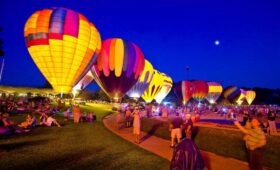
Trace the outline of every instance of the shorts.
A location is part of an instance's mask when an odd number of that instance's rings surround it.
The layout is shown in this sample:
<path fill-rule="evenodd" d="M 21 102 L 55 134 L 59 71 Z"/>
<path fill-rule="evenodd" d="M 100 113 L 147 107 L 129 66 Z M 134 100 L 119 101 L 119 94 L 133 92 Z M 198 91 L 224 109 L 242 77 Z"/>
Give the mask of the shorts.
<path fill-rule="evenodd" d="M 181 128 L 175 128 L 177 129 L 172 129 L 171 132 L 171 138 L 175 138 L 175 137 L 179 138 L 183 137 L 182 136 Z"/>
<path fill-rule="evenodd" d="M 133 134 L 138 135 L 140 135 L 140 127 L 133 127 Z"/>

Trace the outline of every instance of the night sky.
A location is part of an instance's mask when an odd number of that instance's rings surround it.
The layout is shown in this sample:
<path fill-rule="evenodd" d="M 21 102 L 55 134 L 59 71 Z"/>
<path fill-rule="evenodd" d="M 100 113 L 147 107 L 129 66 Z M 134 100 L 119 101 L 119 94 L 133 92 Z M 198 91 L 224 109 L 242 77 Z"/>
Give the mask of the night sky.
<path fill-rule="evenodd" d="M 280 0 L 261 0 L 263 1 L 253 0 L 249 1 L 243 0 L 223 0 L 219 1 L 213 0 L 129 0 L 125 1 L 115 0 L 63 0 L 0 0 L 0 24 L 4 29 L 0 34 L 0 38 L 4 40 L 5 64 L 1 85 L 28 86 L 38 87 L 45 84 L 45 79 L 31 59 L 24 42 L 23 31 L 25 23 L 34 11 L 49 7 L 66 7 L 84 14 L 98 29 L 103 39 L 118 37 L 135 42 L 142 50 L 146 59 L 150 61 L 156 69 L 172 77 L 174 82 L 184 79 L 199 79 L 219 82 L 224 86 L 233 85 L 252 88 L 253 87 L 280 88 Z M 189 76 L 186 70 L 186 66 L 190 67 Z M 215 44 L 218 39 L 219 43 Z"/>

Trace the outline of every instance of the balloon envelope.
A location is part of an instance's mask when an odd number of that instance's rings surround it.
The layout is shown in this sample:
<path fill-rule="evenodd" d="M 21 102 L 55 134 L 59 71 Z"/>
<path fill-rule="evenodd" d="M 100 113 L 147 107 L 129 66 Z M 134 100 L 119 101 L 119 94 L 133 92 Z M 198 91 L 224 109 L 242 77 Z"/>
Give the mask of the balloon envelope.
<path fill-rule="evenodd" d="M 163 77 L 163 82 L 162 86 L 160 90 L 156 95 L 155 98 L 156 102 L 160 104 L 165 97 L 167 96 L 171 89 L 173 84 L 173 82 L 171 78 L 171 77 L 168 76 L 164 74 L 162 75 Z"/>
<path fill-rule="evenodd" d="M 141 75 L 137 82 L 127 93 L 128 96 L 131 97 L 136 98 L 140 98 L 141 96 L 148 87 L 150 83 L 153 78 L 153 76 L 154 70 L 152 65 L 149 61 L 145 60 L 145 65 L 144 70 Z"/>
<path fill-rule="evenodd" d="M 192 82 L 185 80 L 186 81 L 181 81 L 174 84 L 174 91 L 179 100 L 184 104 L 186 104 L 190 99 L 191 98 L 195 88 L 194 84 Z"/>
<path fill-rule="evenodd" d="M 236 102 L 239 97 L 241 93 L 241 91 L 238 87 L 234 86 L 230 86 L 226 88 L 225 89 L 223 93 L 223 94 L 225 98 L 226 99 L 230 102 L 232 103 Z"/>
<path fill-rule="evenodd" d="M 241 105 L 246 98 L 246 91 L 244 89 L 240 89 L 240 94 L 237 100 L 236 101 L 237 104 Z"/>
<path fill-rule="evenodd" d="M 192 95 L 193 98 L 199 101 L 203 100 L 208 94 L 209 89 L 208 86 L 207 82 L 201 80 L 197 80 L 192 82 L 193 83 L 195 87 L 194 91 Z"/>
<path fill-rule="evenodd" d="M 223 90 L 222 86 L 218 83 L 214 82 L 207 82 L 209 89 L 208 94 L 206 98 L 207 99 L 209 103 L 214 104 L 212 103 L 216 103 L 217 99 L 219 98 Z"/>
<path fill-rule="evenodd" d="M 109 97 L 117 100 L 123 97 L 127 92 L 138 80 L 143 71 L 145 63 L 144 57 L 139 47 L 132 42 L 117 38 L 113 38 L 111 39 L 107 39 L 102 42 L 102 48 L 100 53 L 97 58 L 97 64 L 92 69 L 94 74 L 94 78 L 97 83 L 101 88 Z"/>
<path fill-rule="evenodd" d="M 159 71 L 155 70 L 154 71 L 153 78 L 149 85 L 149 86 L 142 95 L 141 97 L 146 101 L 144 102 L 150 103 L 155 97 L 159 92 L 161 89 L 163 82 L 163 77 L 161 73 Z"/>
<path fill-rule="evenodd" d="M 51 9 L 45 9 L 33 13 L 26 23 L 24 29 L 24 35 L 27 48 L 33 60 L 41 72 L 52 86 L 56 92 L 64 93 L 68 93 L 82 76 L 86 74 L 96 60 L 96 56 L 101 47 L 101 40 L 99 32 L 92 23 L 91 23 L 81 14 L 72 10 L 64 8 L 53 8 Z"/>
<path fill-rule="evenodd" d="M 249 105 L 251 105 L 251 104 L 255 98 L 256 96 L 256 95 L 255 91 L 251 90 L 248 90 L 246 93 L 246 99 Z"/>
<path fill-rule="evenodd" d="M 83 77 L 82 78 L 79 82 L 78 80 L 78 83 L 74 86 L 73 90 L 82 90 L 94 80 L 94 77 L 92 72 L 91 70 Z"/>

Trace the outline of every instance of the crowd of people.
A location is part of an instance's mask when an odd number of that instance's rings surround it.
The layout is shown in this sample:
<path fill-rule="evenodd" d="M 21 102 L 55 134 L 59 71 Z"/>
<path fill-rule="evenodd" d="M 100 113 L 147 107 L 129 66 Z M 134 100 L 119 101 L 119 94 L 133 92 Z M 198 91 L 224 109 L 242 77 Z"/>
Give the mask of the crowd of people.
<path fill-rule="evenodd" d="M 56 106 L 52 105 L 50 99 L 46 97 L 38 97 L 32 98 L 8 96 L 10 97 L 0 97 L 0 135 L 9 135 L 18 133 L 22 133 L 31 131 L 35 126 L 53 126 L 62 127 L 58 120 L 57 122 L 56 116 L 58 112 L 63 112 L 64 117 L 64 121 L 67 121 L 73 118 L 74 123 L 85 122 L 92 122 L 96 119 L 96 115 L 93 114 L 93 112 L 84 112 L 82 113 L 78 105 L 72 105 L 64 111 L 65 107 L 65 102 L 57 101 L 58 105 Z M 25 116 L 25 118 L 21 123 L 17 123 L 11 119 L 11 115 L 18 115 Z"/>
<path fill-rule="evenodd" d="M 245 134 L 244 139 L 248 155 L 250 168 L 255 170 L 262 169 L 263 149 L 266 144 L 266 135 L 277 135 L 276 119 L 278 119 L 280 109 L 276 106 L 209 106 L 201 104 L 202 105 L 193 105 L 185 107 L 175 107 L 172 105 L 156 105 L 150 104 L 145 106 L 137 105 L 136 106 L 123 104 L 118 111 L 117 118 L 118 130 L 123 126 L 122 121 L 125 127 L 133 127 L 133 133 L 135 136 L 135 142 L 140 144 L 141 122 L 141 117 L 156 118 L 160 117 L 160 120 L 167 121 L 169 124 L 170 138 L 171 136 L 170 147 L 173 147 L 180 143 L 184 135 L 186 139 L 192 140 L 194 123 L 199 120 L 201 115 L 215 113 L 216 115 L 224 117 L 226 120 L 231 121 L 232 126 L 235 126 Z"/>

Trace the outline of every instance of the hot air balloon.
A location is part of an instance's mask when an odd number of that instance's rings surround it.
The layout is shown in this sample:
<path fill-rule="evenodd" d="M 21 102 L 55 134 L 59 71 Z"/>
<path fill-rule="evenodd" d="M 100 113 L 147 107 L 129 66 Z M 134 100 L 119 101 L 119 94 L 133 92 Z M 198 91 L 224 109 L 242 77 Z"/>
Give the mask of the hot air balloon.
<path fill-rule="evenodd" d="M 144 69 L 145 61 L 144 57 L 139 47 L 133 43 L 119 38 L 114 38 L 110 39 L 102 41 L 102 48 L 100 53 L 97 58 L 97 64 L 92 69 L 94 74 L 94 78 L 97 83 L 106 94 L 111 98 L 115 100 L 121 99 L 128 91 L 138 80 L 142 73 Z"/>
<path fill-rule="evenodd" d="M 79 80 L 77 84 L 73 87 L 73 90 L 82 90 L 94 80 L 94 77 L 91 69 L 85 76 L 80 79 L 82 80 Z"/>
<path fill-rule="evenodd" d="M 155 97 L 159 92 L 161 89 L 163 82 L 163 77 L 161 73 L 159 71 L 155 70 L 154 71 L 153 78 L 149 85 L 149 86 L 142 95 L 141 97 L 146 101 L 144 102 L 150 103 Z"/>
<path fill-rule="evenodd" d="M 212 104 L 216 103 L 217 100 L 220 96 L 223 90 L 222 86 L 218 83 L 214 82 L 207 82 L 208 86 L 209 89 L 208 94 L 206 98 L 210 104 Z"/>
<path fill-rule="evenodd" d="M 207 82 L 201 80 L 197 80 L 192 82 L 194 84 L 195 88 L 194 93 L 193 91 L 192 97 L 200 102 L 202 100 L 208 95 L 208 92 L 209 90 Z"/>
<path fill-rule="evenodd" d="M 141 96 L 148 87 L 150 83 L 153 78 L 153 76 L 154 70 L 152 65 L 149 61 L 145 60 L 145 65 L 144 70 L 141 75 L 137 82 L 127 93 L 128 96 L 134 98 L 140 98 Z"/>
<path fill-rule="evenodd" d="M 188 81 L 184 80 L 186 81 L 181 81 L 177 83 L 174 84 L 174 91 L 179 100 L 185 105 L 190 99 L 191 98 L 195 88 L 194 84 L 192 82 Z"/>
<path fill-rule="evenodd" d="M 97 54 L 101 47 L 101 39 L 98 31 L 93 24 L 86 19 L 86 17 L 79 13 L 69 9 L 63 8 L 54 8 L 50 9 L 43 9 L 32 14 L 25 24 L 24 35 L 27 48 L 33 60 L 41 72 L 51 85 L 56 92 L 65 93 L 69 93 L 79 79 L 87 73 L 92 66 L 96 59 Z"/>
<path fill-rule="evenodd" d="M 256 95 L 255 91 L 251 90 L 247 90 L 249 91 L 246 91 L 246 99 L 249 105 L 251 105 L 251 104 L 255 98 L 256 96 Z"/>
<path fill-rule="evenodd" d="M 163 82 L 162 86 L 160 90 L 156 95 L 154 99 L 156 100 L 156 102 L 160 104 L 165 97 L 167 96 L 171 89 L 173 84 L 173 82 L 171 78 L 172 77 L 166 76 L 168 75 L 163 74 Z"/>
<path fill-rule="evenodd" d="M 234 103 L 239 99 L 241 92 L 241 91 L 238 87 L 234 86 L 230 86 L 226 88 L 225 89 L 223 93 L 224 96 L 229 102 Z"/>
<path fill-rule="evenodd" d="M 240 89 L 240 94 L 237 100 L 236 101 L 237 104 L 240 105 L 241 105 L 246 98 L 246 91 L 244 89 Z"/>

